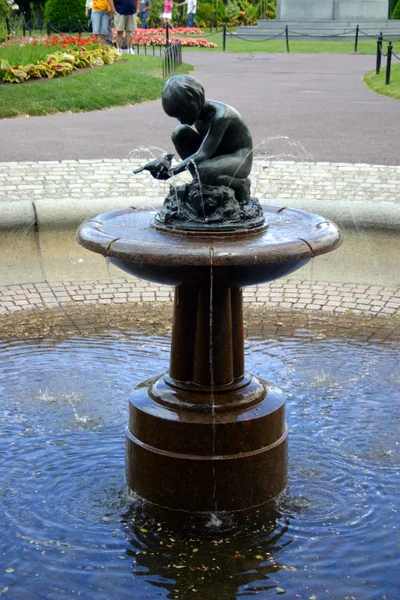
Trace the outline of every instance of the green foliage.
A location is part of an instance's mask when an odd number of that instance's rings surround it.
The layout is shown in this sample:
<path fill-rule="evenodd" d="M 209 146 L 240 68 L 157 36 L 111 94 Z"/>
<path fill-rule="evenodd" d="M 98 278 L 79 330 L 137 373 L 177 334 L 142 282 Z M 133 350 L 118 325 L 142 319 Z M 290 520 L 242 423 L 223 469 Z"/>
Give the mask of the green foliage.
<path fill-rule="evenodd" d="M 7 19 L 9 19 L 12 13 L 12 9 L 8 0 L 0 0 L 0 43 L 6 39 L 8 34 L 7 29 Z"/>
<path fill-rule="evenodd" d="M 218 16 L 216 13 L 216 8 L 217 8 L 215 0 L 213 1 L 206 1 L 198 2 L 197 6 L 196 19 L 196 23 L 198 23 L 204 27 L 208 27 L 211 20 L 216 23 L 217 17 L 219 22 L 221 22 L 224 20 L 225 12 L 225 7 L 222 0 L 218 3 Z"/>
<path fill-rule="evenodd" d="M 397 2 L 397 0 L 389 0 L 389 12 L 390 18 L 393 18 L 393 12 Z"/>
<path fill-rule="evenodd" d="M 76 30 L 78 21 L 79 19 L 83 25 L 86 21 L 85 12 L 85 0 L 46 0 L 44 18 L 46 22 L 49 21 L 53 26 L 57 28 L 60 26 L 61 31 L 68 32 L 69 30 L 69 18 L 73 29 Z"/>
<path fill-rule="evenodd" d="M 394 9 L 392 13 L 392 19 L 400 19 L 400 0 L 398 0 L 397 4 L 396 4 Z"/>
<path fill-rule="evenodd" d="M 265 16 L 268 19 L 275 19 L 276 17 L 276 0 L 270 0 L 267 2 Z"/>
<path fill-rule="evenodd" d="M 211 20 L 215 21 L 215 8 L 213 3 L 209 2 L 199 2 L 197 8 L 196 14 L 196 18 L 199 23 L 203 22 L 208 25 Z"/>
<path fill-rule="evenodd" d="M 235 0 L 228 0 L 225 10 L 225 16 L 227 21 L 230 21 L 238 18 L 240 14 L 240 8 L 238 4 Z"/>

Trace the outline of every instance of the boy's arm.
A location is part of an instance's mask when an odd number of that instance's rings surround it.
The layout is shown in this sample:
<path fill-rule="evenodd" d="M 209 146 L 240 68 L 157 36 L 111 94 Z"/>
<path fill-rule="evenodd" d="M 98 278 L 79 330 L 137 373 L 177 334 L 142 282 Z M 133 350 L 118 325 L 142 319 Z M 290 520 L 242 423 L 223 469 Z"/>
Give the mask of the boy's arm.
<path fill-rule="evenodd" d="M 112 13 L 116 12 L 115 9 L 114 1 L 112 0 L 108 0 L 109 6 L 111 10 Z"/>
<path fill-rule="evenodd" d="M 210 124 L 210 127 L 202 143 L 196 152 L 179 163 L 171 170 L 174 175 L 182 172 L 187 169 L 190 164 L 193 163 L 198 164 L 208 159 L 212 156 L 222 140 L 231 120 L 229 117 L 222 116 Z"/>

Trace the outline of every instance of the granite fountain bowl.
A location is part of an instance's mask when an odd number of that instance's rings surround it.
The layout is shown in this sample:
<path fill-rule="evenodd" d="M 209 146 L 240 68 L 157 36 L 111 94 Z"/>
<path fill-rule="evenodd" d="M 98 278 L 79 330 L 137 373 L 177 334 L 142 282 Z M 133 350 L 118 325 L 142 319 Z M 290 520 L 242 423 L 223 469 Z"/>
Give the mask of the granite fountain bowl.
<path fill-rule="evenodd" d="M 214 285 L 218 284 L 239 287 L 260 284 L 288 275 L 305 265 L 310 259 L 333 250 L 341 244 L 341 233 L 337 226 L 323 217 L 300 210 L 271 206 L 263 210 L 267 225 L 251 230 L 217 233 L 212 233 L 176 230 L 154 226 L 154 219 L 157 213 L 152 211 L 139 211 L 130 207 L 109 211 L 86 221 L 80 226 L 77 236 L 78 242 L 87 249 L 101 254 L 127 273 L 153 282 L 176 286 L 184 284 L 209 285 L 210 277 L 210 267 L 212 267 Z"/>
<path fill-rule="evenodd" d="M 101 214 L 83 223 L 78 230 L 78 241 L 86 248 L 105 256 L 114 264 L 130 274 L 154 282 L 175 286 L 175 296 L 169 371 L 141 383 L 130 395 L 129 422 L 126 431 L 126 479 L 129 488 L 146 500 L 169 509 L 196 512 L 244 510 L 270 501 L 284 490 L 287 479 L 287 435 L 284 394 L 273 384 L 245 371 L 242 287 L 271 281 L 297 270 L 317 255 L 331 251 L 341 243 L 341 233 L 337 226 L 320 216 L 289 208 L 269 207 L 264 211 L 265 224 L 252 229 L 229 232 L 184 231 L 157 224 L 156 213 L 124 208 Z"/>

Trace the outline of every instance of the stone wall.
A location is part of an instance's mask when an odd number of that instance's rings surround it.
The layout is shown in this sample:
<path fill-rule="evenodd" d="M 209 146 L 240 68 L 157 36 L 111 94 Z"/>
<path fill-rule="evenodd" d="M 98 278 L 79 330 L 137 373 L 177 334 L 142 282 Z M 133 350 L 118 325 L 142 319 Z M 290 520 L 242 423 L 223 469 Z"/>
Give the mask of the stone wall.
<path fill-rule="evenodd" d="M 384 20 L 388 18 L 388 0 L 278 0 L 277 5 L 277 19 L 282 20 L 349 20 L 353 19 L 360 20 Z"/>

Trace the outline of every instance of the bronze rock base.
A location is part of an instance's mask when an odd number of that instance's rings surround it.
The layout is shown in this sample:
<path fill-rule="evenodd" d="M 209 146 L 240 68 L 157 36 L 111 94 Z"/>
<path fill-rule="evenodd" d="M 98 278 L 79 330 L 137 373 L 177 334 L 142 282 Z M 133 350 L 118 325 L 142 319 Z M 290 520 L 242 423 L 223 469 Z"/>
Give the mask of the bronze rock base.
<path fill-rule="evenodd" d="M 251 376 L 247 375 L 224 392 L 218 385 L 213 394 L 213 407 L 210 412 L 210 404 L 201 400 L 210 395 L 210 389 L 186 390 L 166 375 L 143 382 L 131 393 L 129 424 L 126 430 L 126 479 L 129 488 L 147 501 L 169 509 L 193 512 L 237 511 L 264 504 L 278 495 L 286 487 L 287 471 L 287 430 L 285 422 L 285 404 L 282 392 L 268 383 Z"/>

